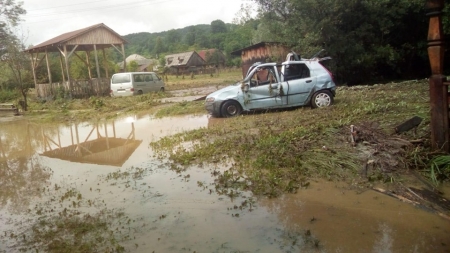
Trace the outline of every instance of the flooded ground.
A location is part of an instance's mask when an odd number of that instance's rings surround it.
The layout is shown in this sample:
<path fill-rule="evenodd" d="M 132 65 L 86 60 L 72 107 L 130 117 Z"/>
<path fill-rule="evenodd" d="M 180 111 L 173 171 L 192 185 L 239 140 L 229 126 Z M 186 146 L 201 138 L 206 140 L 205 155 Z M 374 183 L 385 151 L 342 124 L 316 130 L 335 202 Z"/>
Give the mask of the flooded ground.
<path fill-rule="evenodd" d="M 227 164 L 175 170 L 165 161 L 155 158 L 149 143 L 167 135 L 220 123 L 220 119 L 209 119 L 206 115 L 156 119 L 146 114 L 109 122 L 85 123 L 70 125 L 39 125 L 22 120 L 0 121 L 0 187 L 0 252 L 375 252 L 450 252 L 450 220 L 371 190 L 356 193 L 344 185 L 323 181 L 312 181 L 308 188 L 274 199 L 258 198 L 247 192 L 235 198 L 219 194 L 214 185 L 215 171 L 226 170 Z"/>

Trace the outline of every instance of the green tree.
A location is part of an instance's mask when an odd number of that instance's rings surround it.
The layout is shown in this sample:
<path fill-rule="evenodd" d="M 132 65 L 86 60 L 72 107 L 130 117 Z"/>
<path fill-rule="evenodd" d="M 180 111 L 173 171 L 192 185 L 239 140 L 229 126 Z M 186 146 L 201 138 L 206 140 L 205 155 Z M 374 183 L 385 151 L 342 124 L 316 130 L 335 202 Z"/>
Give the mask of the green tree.
<path fill-rule="evenodd" d="M 211 32 L 212 34 L 225 33 L 227 32 L 227 28 L 225 24 L 222 20 L 215 20 L 211 22 Z"/>
<path fill-rule="evenodd" d="M 414 75 L 427 75 L 424 71 L 427 62 L 425 41 L 428 27 L 428 22 L 423 9 L 424 0 L 381 0 L 377 1 L 365 0 L 269 0 L 254 0 L 258 5 L 264 26 L 276 37 L 290 46 L 304 57 L 309 57 L 320 49 L 325 48 L 328 55 L 333 57 L 332 63 L 334 72 L 339 81 L 353 84 L 375 80 L 410 77 Z"/>
<path fill-rule="evenodd" d="M 18 40 L 12 40 L 6 45 L 4 45 L 6 54 L 5 52 L 1 57 L 1 60 L 5 63 L 9 71 L 8 74 L 9 78 L 13 83 L 16 90 L 22 95 L 23 101 L 22 107 L 24 111 L 27 111 L 27 96 L 30 89 L 33 85 L 33 81 L 29 69 L 29 60 L 27 55 L 23 51 L 24 49 L 21 43 L 18 42 Z"/>
<path fill-rule="evenodd" d="M 162 39 L 159 35 L 156 40 L 156 43 L 155 44 L 153 53 L 158 56 L 162 53 L 164 52 L 164 46 L 162 40 Z"/>
<path fill-rule="evenodd" d="M 139 66 L 137 62 L 136 61 L 132 61 L 128 63 L 126 67 L 128 72 L 133 72 L 137 71 Z"/>

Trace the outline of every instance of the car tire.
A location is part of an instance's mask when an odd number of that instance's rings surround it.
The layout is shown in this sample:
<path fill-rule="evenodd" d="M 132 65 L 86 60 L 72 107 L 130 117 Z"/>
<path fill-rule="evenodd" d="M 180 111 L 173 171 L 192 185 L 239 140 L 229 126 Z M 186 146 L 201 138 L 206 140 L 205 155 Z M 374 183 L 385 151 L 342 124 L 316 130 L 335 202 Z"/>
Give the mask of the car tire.
<path fill-rule="evenodd" d="M 333 104 L 333 97 L 331 93 L 327 90 L 321 90 L 323 91 L 319 91 L 314 94 L 311 101 L 311 106 L 312 108 L 316 108 L 327 107 Z"/>
<path fill-rule="evenodd" d="M 242 107 L 241 106 L 238 102 L 231 100 L 229 100 L 224 103 L 221 108 L 221 113 L 223 117 L 234 117 L 240 115 L 242 111 Z"/>
<path fill-rule="evenodd" d="M 142 89 L 141 91 L 140 89 L 137 93 L 138 95 L 142 95 L 143 93 Z"/>
<path fill-rule="evenodd" d="M 165 90 L 164 86 L 163 88 L 162 86 L 160 89 L 160 92 L 164 92 Z"/>

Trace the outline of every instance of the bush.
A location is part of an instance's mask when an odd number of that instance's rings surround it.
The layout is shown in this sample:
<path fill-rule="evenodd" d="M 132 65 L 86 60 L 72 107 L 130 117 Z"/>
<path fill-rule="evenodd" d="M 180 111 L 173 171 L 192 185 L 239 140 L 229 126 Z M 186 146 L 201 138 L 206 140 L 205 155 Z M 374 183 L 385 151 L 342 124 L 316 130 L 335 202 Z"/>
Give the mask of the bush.
<path fill-rule="evenodd" d="M 12 90 L 0 90 L 0 103 L 9 102 L 15 100 L 19 98 L 19 96 L 16 91 Z"/>

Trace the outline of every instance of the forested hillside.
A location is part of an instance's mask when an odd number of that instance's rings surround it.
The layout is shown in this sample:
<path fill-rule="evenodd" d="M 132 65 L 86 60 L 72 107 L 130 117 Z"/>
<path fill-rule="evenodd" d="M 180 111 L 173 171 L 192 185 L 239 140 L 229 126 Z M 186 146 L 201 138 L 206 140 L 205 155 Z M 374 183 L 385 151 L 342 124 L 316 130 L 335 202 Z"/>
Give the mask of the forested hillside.
<path fill-rule="evenodd" d="M 239 59 L 233 63 L 230 52 L 252 45 L 253 32 L 257 30 L 258 21 L 252 20 L 248 20 L 246 25 L 226 24 L 220 20 L 216 20 L 208 24 L 201 24 L 193 26 L 189 26 L 181 29 L 172 29 L 167 31 L 156 33 L 143 32 L 125 35 L 124 38 L 130 43 L 125 46 L 126 55 L 137 54 L 150 58 L 157 58 L 162 59 L 164 55 L 189 51 L 195 51 L 214 48 L 219 49 L 228 57 L 228 64 L 233 65 L 240 64 Z M 114 59 L 120 62 L 120 56 L 116 53 Z"/>
<path fill-rule="evenodd" d="M 353 84 L 379 82 L 396 79 L 426 78 L 430 75 L 427 51 L 427 42 L 428 20 L 423 0 L 384 0 L 374 1 L 364 0 L 360 1 L 348 0 L 319 0 L 315 1 L 305 0 L 254 0 L 259 7 L 256 19 L 243 15 L 238 24 L 226 24 L 220 20 L 215 20 L 209 25 L 199 25 L 158 33 L 147 33 L 131 34 L 124 36 L 130 43 L 126 48 L 127 55 L 136 53 L 151 57 L 191 50 L 197 50 L 209 48 L 217 48 L 222 50 L 228 58 L 231 52 L 262 41 L 276 41 L 285 43 L 303 57 L 309 57 L 322 48 L 326 50 L 324 54 L 333 58 L 329 64 L 339 83 Z M 443 18 L 444 31 L 449 42 L 450 26 L 450 4 L 446 4 Z M 240 61 L 229 58 L 228 65 L 239 65 Z M 447 52 L 445 67 L 450 68 L 450 58 Z"/>
<path fill-rule="evenodd" d="M 430 76 L 430 70 L 427 49 L 427 38 L 429 19 L 422 0 L 251 0 L 256 6 L 243 6 L 232 24 L 227 24 L 220 20 L 215 20 L 208 24 L 202 24 L 155 33 L 145 32 L 125 35 L 124 38 L 129 42 L 126 46 L 126 55 L 139 54 L 149 58 L 157 58 L 162 66 L 165 55 L 189 51 L 215 48 L 220 50 L 228 57 L 226 65 L 241 67 L 240 57 L 232 57 L 229 53 L 260 42 L 281 42 L 303 57 L 308 58 L 321 49 L 326 49 L 320 56 L 329 56 L 333 59 L 327 63 L 327 67 L 332 71 L 338 84 L 345 85 L 366 84 L 406 79 L 426 78 Z M 9 61 L 0 61 L 0 88 L 9 89 L 23 85 L 30 88 L 34 83 L 28 57 L 23 51 L 24 46 L 10 30 L 17 22 L 18 17 L 26 11 L 18 7 L 4 18 L 10 22 L 11 27 L 0 24 L 0 53 L 4 58 L 7 54 Z M 87 79 L 89 72 L 85 63 L 75 57 L 71 60 L 70 75 L 72 79 Z M 123 60 L 117 51 L 113 49 L 106 51 L 108 62 L 99 68 L 101 73 L 118 71 L 117 63 Z M 60 68 L 60 56 L 56 53 L 51 53 L 48 60 L 51 70 L 52 82 L 59 82 L 63 80 Z M 450 41 L 450 4 L 446 4 L 442 16 L 443 30 L 446 37 L 446 41 Z M 48 82 L 48 73 L 44 64 L 40 64 L 36 70 L 36 82 Z M 446 75 L 450 74 L 450 51 L 446 50 L 444 65 Z M 248 14 L 256 9 L 257 15 Z M 91 52 L 91 62 L 94 62 L 94 56 Z M 6 4 L 15 6 L 13 1 Z M 103 62 L 103 54 L 98 59 Z"/>

